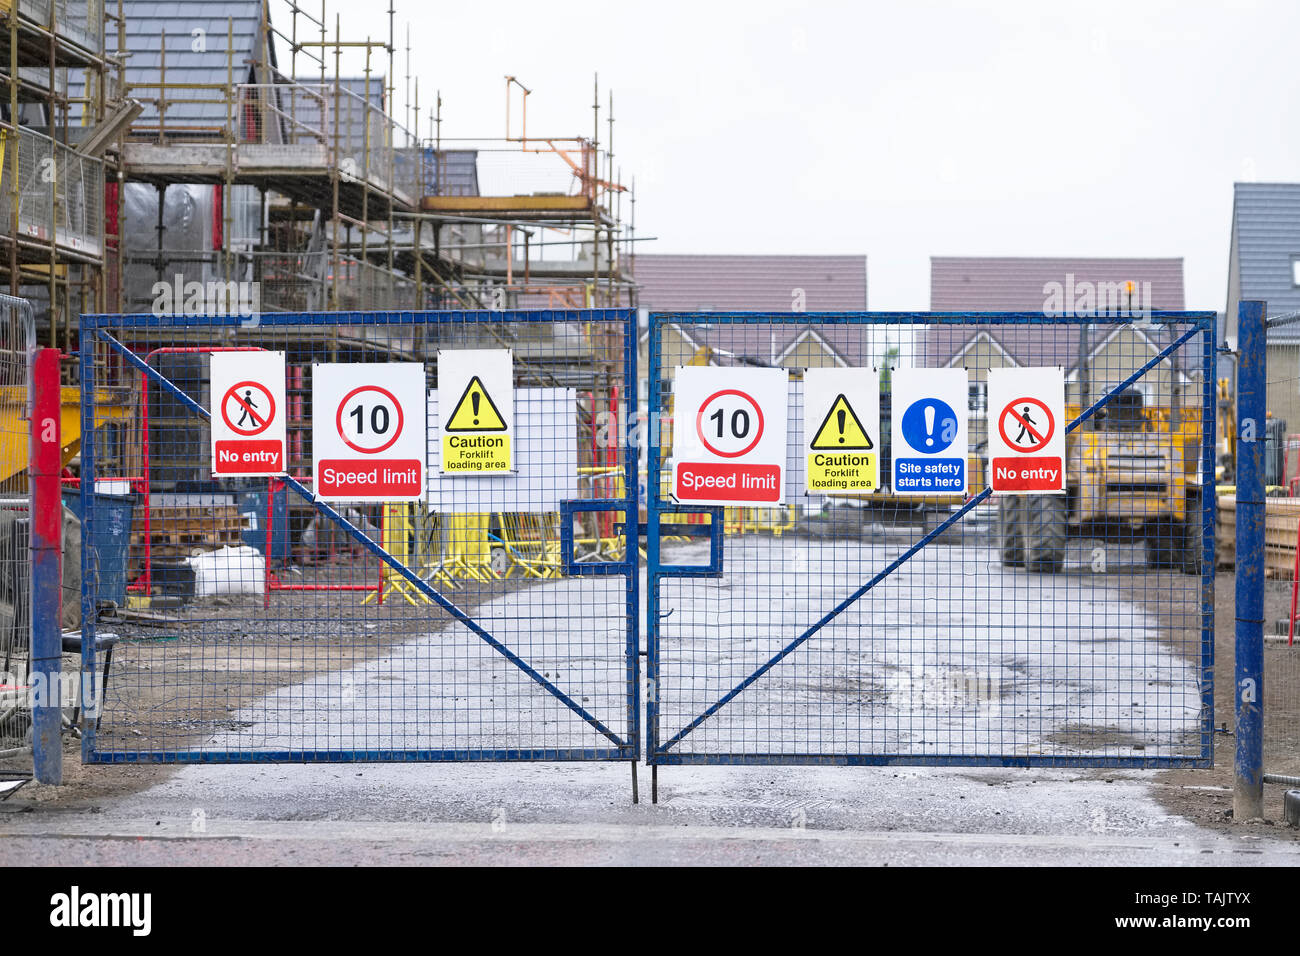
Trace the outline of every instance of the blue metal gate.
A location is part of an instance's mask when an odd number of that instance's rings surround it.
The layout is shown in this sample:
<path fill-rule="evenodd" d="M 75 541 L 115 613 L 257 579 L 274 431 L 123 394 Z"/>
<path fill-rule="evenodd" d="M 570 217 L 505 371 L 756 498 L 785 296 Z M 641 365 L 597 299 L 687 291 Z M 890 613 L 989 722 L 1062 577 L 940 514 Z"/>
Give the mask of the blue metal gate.
<path fill-rule="evenodd" d="M 637 414 L 635 315 L 630 309 L 523 312 L 300 313 L 253 316 L 96 315 L 82 317 L 79 358 L 83 393 L 80 497 L 83 543 L 83 667 L 100 689 L 98 712 L 83 722 L 85 761 L 636 760 L 640 754 L 637 543 L 636 453 L 620 437 Z M 432 403 L 438 354 L 461 349 L 510 349 L 517 424 L 513 475 L 463 480 L 453 495 L 430 468 L 425 502 L 346 505 L 315 500 L 311 487 L 312 370 L 320 363 L 423 362 Z M 282 351 L 286 358 L 287 473 L 277 478 L 213 478 L 209 458 L 209 356 L 216 351 Z M 430 413 L 428 462 L 436 448 L 436 418 Z"/>
<path fill-rule="evenodd" d="M 1145 767 L 1208 766 L 1213 754 L 1214 314 L 1185 312 L 1050 317 L 1041 313 L 652 313 L 649 328 L 649 414 L 647 579 L 648 585 L 647 756 L 649 764 L 910 764 Z M 891 368 L 967 368 L 971 493 L 960 499 L 898 497 L 892 494 L 825 496 L 805 495 L 802 474 L 802 376 L 808 367 L 881 367 L 881 434 L 889 438 Z M 783 502 L 770 509 L 681 506 L 670 495 L 673 384 L 679 366 L 778 366 L 790 370 L 787 479 Z M 1066 373 L 1069 493 L 1063 498 L 993 498 L 986 486 L 985 384 L 991 367 L 1060 365 Z M 883 448 L 882 481 L 889 472 L 890 448 Z"/>

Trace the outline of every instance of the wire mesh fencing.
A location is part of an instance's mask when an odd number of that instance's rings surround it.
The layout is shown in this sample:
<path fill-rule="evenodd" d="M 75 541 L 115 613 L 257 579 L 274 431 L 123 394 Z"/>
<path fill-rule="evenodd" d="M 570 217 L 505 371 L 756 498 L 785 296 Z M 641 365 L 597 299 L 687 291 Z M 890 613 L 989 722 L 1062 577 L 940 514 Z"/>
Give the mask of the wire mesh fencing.
<path fill-rule="evenodd" d="M 1300 570 L 1300 315 L 1269 319 L 1267 335 L 1267 417 L 1263 434 L 1265 499 L 1264 607 L 1265 621 L 1263 688 L 1264 772 L 1277 775 L 1300 777 L 1300 634 L 1297 622 Z M 1225 513 L 1225 536 L 1235 531 L 1230 513 Z M 1223 501 L 1230 512 L 1236 500 L 1227 496 Z"/>
<path fill-rule="evenodd" d="M 651 315 L 648 368 L 652 430 L 647 497 L 651 513 L 648 570 L 648 758 L 651 763 L 939 763 L 1012 765 L 1205 766 L 1212 758 L 1213 563 L 1212 543 L 1213 316 L 1197 313 L 1154 313 L 1148 321 L 1103 316 L 1050 320 L 1041 314 L 671 314 Z M 676 380 L 690 368 L 779 368 L 788 374 L 785 488 L 771 507 L 700 507 L 675 502 L 671 485 L 678 418 Z M 990 372 L 1009 367 L 1061 367 L 1065 382 L 1066 495 L 992 496 L 989 492 Z M 891 379 L 901 369 L 965 369 L 966 395 L 958 404 L 969 435 L 967 495 L 904 495 L 894 478 L 891 416 L 901 416 Z M 879 373 L 879 421 L 862 414 L 879 454 L 879 491 L 811 492 L 809 451 L 816 446 L 803 421 L 811 370 L 827 366 Z"/>
<path fill-rule="evenodd" d="M 611 311 L 552 313 L 347 313 L 263 314 L 255 324 L 234 317 L 102 316 L 83 318 L 81 359 L 89 449 L 83 449 L 81 493 L 87 507 L 88 560 L 99 572 L 86 586 L 87 642 L 116 643 L 97 721 L 86 728 L 88 760 L 323 760 L 632 759 L 638 754 L 635 540 L 625 528 L 636 516 L 634 459 L 620 440 L 635 409 L 633 312 Z M 375 366 L 382 362 L 423 366 L 422 409 L 406 408 L 404 423 L 427 417 L 425 485 L 417 500 L 318 501 L 312 454 L 324 428 L 341 428 L 346 409 L 314 407 L 331 369 Z M 490 477 L 451 478 L 439 468 L 439 376 L 466 350 L 508 350 L 512 360 L 514 472 Z M 284 474 L 251 478 L 214 476 L 211 442 L 214 355 L 284 354 Z"/>
<path fill-rule="evenodd" d="M 31 752 L 31 700 L 28 692 L 31 645 L 31 593 L 29 531 L 29 486 L 27 469 L 29 452 L 30 364 L 36 344 L 32 309 L 25 301 L 0 295 L 0 493 L 0 761 L 0 768 L 30 773 L 30 760 L 25 766 L 15 761 Z"/>
<path fill-rule="evenodd" d="M 0 219 L 10 222 L 16 198 L 18 218 L 17 228 L 19 237 L 52 241 L 76 253 L 92 257 L 100 255 L 104 208 L 104 174 L 102 160 L 84 155 L 33 130 L 19 129 L 13 148 L 17 149 L 17 189 L 0 189 Z"/>

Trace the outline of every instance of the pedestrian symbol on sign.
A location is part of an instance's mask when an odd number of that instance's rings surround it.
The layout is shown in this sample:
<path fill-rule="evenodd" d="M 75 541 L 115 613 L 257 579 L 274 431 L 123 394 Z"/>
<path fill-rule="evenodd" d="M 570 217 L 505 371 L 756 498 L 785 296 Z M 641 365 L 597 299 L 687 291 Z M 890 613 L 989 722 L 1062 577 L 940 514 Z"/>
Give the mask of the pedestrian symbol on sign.
<path fill-rule="evenodd" d="M 999 421 L 1001 436 L 1008 446 L 1022 452 L 1035 452 L 1045 447 L 1055 431 L 1055 421 L 1048 407 L 1040 400 L 1026 397 L 1017 399 L 1005 406 Z"/>
<path fill-rule="evenodd" d="M 244 426 L 246 420 L 252 417 L 252 425 L 258 425 L 259 421 L 255 411 L 258 406 L 253 398 L 251 389 L 245 389 L 243 400 L 239 402 L 242 412 L 236 426 Z"/>
<path fill-rule="evenodd" d="M 1022 414 L 1020 418 L 1021 429 L 1015 440 L 1018 443 L 1030 444 L 1031 442 L 1025 440 L 1027 433 L 1031 434 L 1037 439 L 1041 440 L 1041 436 L 1033 430 L 1034 421 L 1031 417 L 1031 406 L 1025 405 L 1022 410 Z"/>

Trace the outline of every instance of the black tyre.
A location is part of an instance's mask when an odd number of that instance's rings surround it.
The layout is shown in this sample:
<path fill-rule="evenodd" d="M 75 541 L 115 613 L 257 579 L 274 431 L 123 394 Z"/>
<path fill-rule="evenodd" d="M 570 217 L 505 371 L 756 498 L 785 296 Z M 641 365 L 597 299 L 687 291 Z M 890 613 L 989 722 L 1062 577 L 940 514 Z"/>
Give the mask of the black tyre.
<path fill-rule="evenodd" d="M 1180 561 L 1181 570 L 1186 574 L 1198 575 L 1202 572 L 1203 556 L 1201 501 L 1199 496 L 1188 496 L 1185 513 L 1185 520 L 1180 523 L 1181 538 Z"/>
<path fill-rule="evenodd" d="M 1024 521 L 1023 530 L 1026 567 L 1032 571 L 1042 573 L 1058 573 L 1064 565 L 1066 537 L 1066 498 L 1062 495 L 1032 495 L 1024 499 Z"/>
<path fill-rule="evenodd" d="M 1021 498 L 1014 496 L 999 497 L 999 546 L 1003 565 L 1009 567 L 1023 567 L 1025 562 L 1022 532 L 1022 521 L 1023 511 Z"/>
<path fill-rule="evenodd" d="M 1184 532 L 1183 523 L 1172 519 L 1161 519 L 1148 523 L 1144 530 L 1146 557 L 1148 568 L 1158 570 L 1165 570 L 1181 568 Z"/>

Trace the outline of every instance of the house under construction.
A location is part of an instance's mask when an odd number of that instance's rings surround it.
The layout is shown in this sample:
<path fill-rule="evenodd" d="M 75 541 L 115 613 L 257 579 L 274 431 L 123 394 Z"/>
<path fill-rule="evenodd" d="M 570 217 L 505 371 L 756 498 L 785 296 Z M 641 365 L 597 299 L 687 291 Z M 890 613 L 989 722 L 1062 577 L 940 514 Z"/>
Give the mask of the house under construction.
<path fill-rule="evenodd" d="M 444 138 L 437 94 L 421 106 L 418 82 L 409 75 L 410 48 L 400 49 L 392 8 L 381 39 L 342 36 L 335 16 L 277 0 L 84 0 L 2 0 L 0 71 L 5 86 L 0 214 L 6 222 L 0 263 L 10 291 L 35 301 L 44 340 L 73 351 L 79 312 L 181 311 L 201 282 L 207 306 L 250 310 L 592 307 L 635 304 L 629 263 L 632 237 L 610 145 L 612 100 L 595 99 L 590 135 L 536 136 L 526 128 L 529 89 L 513 77 L 504 78 L 506 129 L 500 138 Z M 398 62 L 405 53 L 404 118 L 397 115 Z M 363 66 L 354 76 L 339 72 L 344 53 Z"/>
<path fill-rule="evenodd" d="M 106 51 L 106 37 L 120 32 L 120 8 L 99 0 L 0 0 L 0 224 L 0 289 L 33 302 L 42 342 L 70 349 L 74 346 L 77 314 L 106 307 L 112 300 L 106 285 L 106 265 L 113 253 L 105 219 L 107 199 L 113 195 L 119 170 L 114 141 L 127 122 L 116 65 Z"/>
<path fill-rule="evenodd" d="M 343 36 L 337 15 L 281 0 L 1 0 L 4 158 L 0 168 L 0 279 L 35 305 L 40 341 L 77 351 L 77 316 L 85 312 L 176 313 L 613 307 L 636 305 L 631 270 L 633 200 L 614 166 L 612 98 L 595 91 L 588 134 L 538 135 L 527 128 L 528 88 L 516 77 L 503 77 L 504 135 L 478 138 L 443 136 L 440 97 L 421 93 L 390 8 L 381 38 Z M 518 326 L 510 334 L 509 344 L 524 378 L 588 390 L 593 418 L 615 399 L 598 397 L 623 357 L 588 334 Z M 310 389 L 300 370 L 345 352 L 430 361 L 439 345 L 421 331 L 395 335 L 357 326 L 338 328 L 294 341 L 289 389 L 301 399 Z M 149 358 L 158 370 L 202 395 L 206 373 L 201 355 L 180 353 Z M 188 421 L 196 440 L 175 445 L 171 474 L 205 478 L 200 428 Z M 188 416 L 159 393 L 148 428 L 178 427 Z M 308 422 L 299 420 L 289 465 L 295 470 L 309 466 Z M 241 345 L 240 330 L 232 330 L 188 344 L 205 347 Z M 140 422 L 103 446 L 128 451 L 142 439 Z M 68 360 L 64 379 L 75 381 L 76 364 Z"/>

